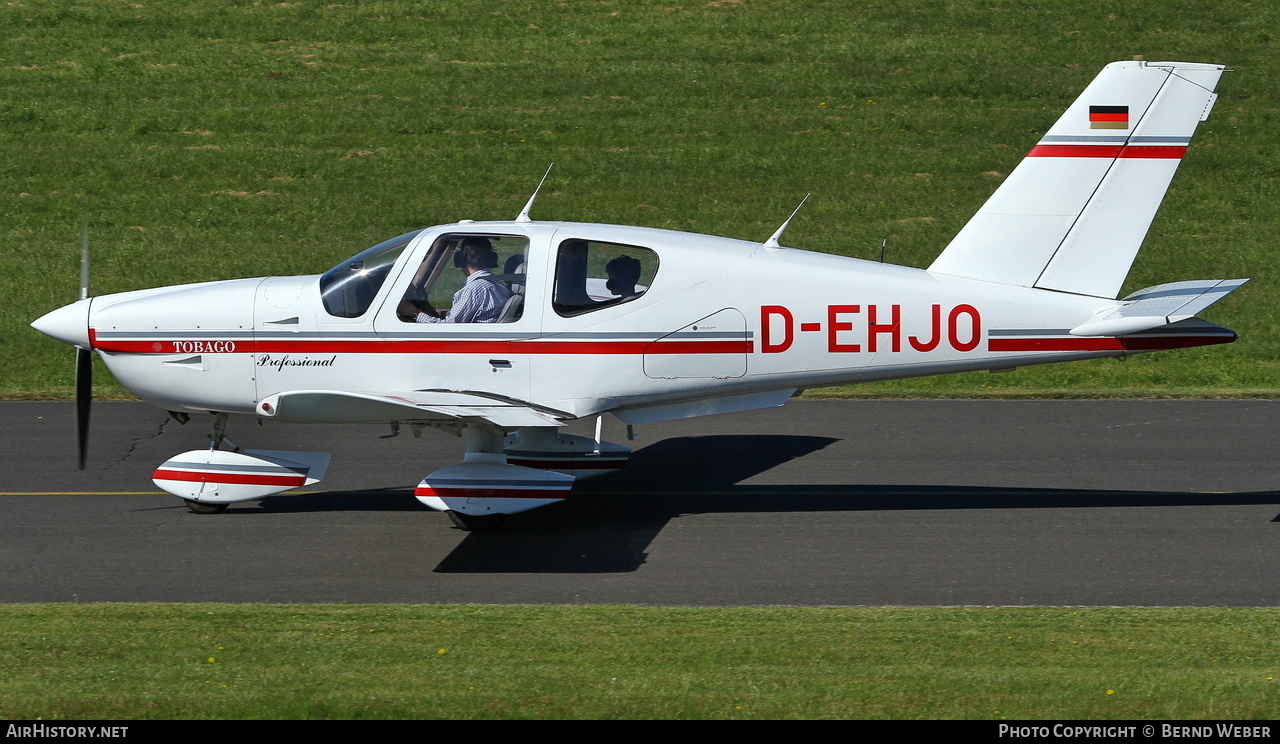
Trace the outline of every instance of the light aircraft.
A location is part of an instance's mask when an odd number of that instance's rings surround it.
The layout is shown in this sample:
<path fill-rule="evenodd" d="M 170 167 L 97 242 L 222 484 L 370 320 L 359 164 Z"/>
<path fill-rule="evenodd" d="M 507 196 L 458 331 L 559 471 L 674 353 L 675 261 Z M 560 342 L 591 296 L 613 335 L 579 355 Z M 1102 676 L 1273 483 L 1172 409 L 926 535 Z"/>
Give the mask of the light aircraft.
<path fill-rule="evenodd" d="M 514 221 L 460 222 L 413 231 L 373 246 L 317 276 L 253 278 L 158 288 L 81 299 L 35 320 L 35 329 L 77 348 L 82 468 L 91 352 L 98 352 L 112 373 L 137 396 L 185 421 L 191 412 L 212 412 L 211 447 L 177 454 L 156 468 L 154 482 L 202 513 L 318 482 L 329 465 L 329 454 L 238 449 L 225 435 L 231 415 L 291 423 L 381 422 L 419 432 L 426 426 L 466 436 L 465 461 L 428 473 L 415 490 L 420 502 L 448 513 L 460 529 L 490 529 L 506 515 L 563 500 L 577 480 L 625 466 L 630 449 L 600 440 L 599 416 L 609 413 L 629 425 L 781 405 L 806 388 L 1088 359 L 1232 342 L 1236 333 L 1193 316 L 1248 280 L 1179 281 L 1115 298 L 1198 123 L 1208 118 L 1223 65 L 1128 60 L 1107 65 L 926 271 L 787 248 L 778 242 L 791 217 L 768 240 L 754 242 L 650 228 L 532 220 L 537 190 Z M 562 433 L 565 423 L 597 416 L 596 437 Z"/>

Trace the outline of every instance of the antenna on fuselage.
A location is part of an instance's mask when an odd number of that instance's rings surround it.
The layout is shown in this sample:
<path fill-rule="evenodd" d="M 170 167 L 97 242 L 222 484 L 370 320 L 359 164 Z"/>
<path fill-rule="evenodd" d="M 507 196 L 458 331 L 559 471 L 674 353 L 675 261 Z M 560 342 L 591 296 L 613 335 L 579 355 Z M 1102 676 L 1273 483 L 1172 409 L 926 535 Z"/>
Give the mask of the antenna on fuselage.
<path fill-rule="evenodd" d="M 779 239 L 787 228 L 792 220 L 800 210 L 811 194 L 805 196 L 800 203 L 787 219 L 773 234 L 763 245 L 767 248 L 774 249 L 780 248 Z"/>
<path fill-rule="evenodd" d="M 535 201 L 542 186 L 555 163 L 551 163 L 548 168 L 542 179 L 526 204 L 515 220 L 517 222 L 532 222 L 529 213 Z"/>

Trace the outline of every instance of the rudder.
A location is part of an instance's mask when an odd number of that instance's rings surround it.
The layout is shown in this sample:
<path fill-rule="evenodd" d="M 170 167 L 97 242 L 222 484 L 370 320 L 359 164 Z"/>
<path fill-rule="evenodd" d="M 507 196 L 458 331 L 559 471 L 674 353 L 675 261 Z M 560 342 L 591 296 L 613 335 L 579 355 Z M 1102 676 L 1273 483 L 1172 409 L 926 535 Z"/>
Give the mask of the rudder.
<path fill-rule="evenodd" d="M 1108 64 L 932 264 L 928 270 L 988 281 L 1110 298 L 1117 295 L 1198 123 L 1206 119 L 1217 96 L 1212 92 L 1225 66 L 1195 63 L 1130 61 Z"/>

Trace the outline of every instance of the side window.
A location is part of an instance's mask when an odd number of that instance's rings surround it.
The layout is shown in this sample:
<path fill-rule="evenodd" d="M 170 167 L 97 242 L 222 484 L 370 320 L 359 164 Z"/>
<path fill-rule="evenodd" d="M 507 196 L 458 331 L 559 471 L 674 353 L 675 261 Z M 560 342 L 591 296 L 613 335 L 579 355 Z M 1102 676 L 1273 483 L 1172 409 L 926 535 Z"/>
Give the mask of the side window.
<path fill-rule="evenodd" d="M 453 233 L 441 236 L 429 250 L 414 274 L 396 310 L 398 319 L 406 323 L 503 323 L 516 321 L 522 316 L 525 287 L 525 259 L 529 239 L 519 236 Z"/>
<path fill-rule="evenodd" d="M 642 296 L 651 285 L 658 268 L 658 255 L 650 249 L 626 245 L 577 239 L 571 239 L 560 243 L 557 255 L 553 307 L 560 316 L 569 317 L 629 302 Z"/>

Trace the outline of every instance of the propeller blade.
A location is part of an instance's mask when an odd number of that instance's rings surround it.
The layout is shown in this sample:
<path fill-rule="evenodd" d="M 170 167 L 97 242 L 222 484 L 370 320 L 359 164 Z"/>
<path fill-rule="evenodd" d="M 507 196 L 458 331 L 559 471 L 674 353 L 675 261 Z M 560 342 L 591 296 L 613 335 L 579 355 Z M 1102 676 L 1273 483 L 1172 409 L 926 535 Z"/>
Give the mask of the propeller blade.
<path fill-rule="evenodd" d="M 92 395 L 92 353 L 89 349 L 77 347 L 75 377 L 76 399 L 77 438 L 79 469 L 84 471 L 86 463 L 88 430 Z M 82 197 L 82 236 L 81 255 L 80 300 L 89 298 L 89 196 L 85 193 Z"/>
<path fill-rule="evenodd" d="M 76 348 L 76 370 L 75 375 L 76 399 L 77 437 L 79 464 L 80 471 L 85 469 L 87 449 L 87 440 L 92 390 L 92 351 L 82 348 Z"/>

